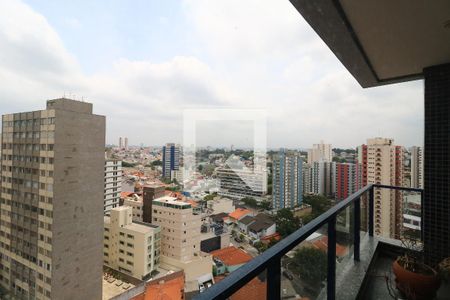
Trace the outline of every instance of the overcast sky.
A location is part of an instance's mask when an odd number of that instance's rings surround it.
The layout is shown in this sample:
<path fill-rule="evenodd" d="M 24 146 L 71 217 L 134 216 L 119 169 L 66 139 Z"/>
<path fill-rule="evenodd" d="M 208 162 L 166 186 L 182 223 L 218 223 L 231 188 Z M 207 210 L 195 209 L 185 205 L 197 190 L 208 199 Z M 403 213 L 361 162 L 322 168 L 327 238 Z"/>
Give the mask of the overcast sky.
<path fill-rule="evenodd" d="M 266 109 L 268 113 L 268 147 L 307 148 L 321 140 L 339 147 L 354 147 L 365 142 L 367 138 L 378 136 L 394 138 L 397 144 L 407 146 L 423 144 L 423 81 L 418 81 L 363 90 L 287 0 L 191 0 L 181 1 L 163 0 L 106 0 L 102 1 L 0 0 L 0 114 L 43 109 L 46 100 L 68 95 L 94 103 L 94 113 L 107 115 L 107 143 L 118 143 L 118 136 L 128 136 L 130 144 L 160 145 L 166 142 L 182 142 L 182 114 L 184 109 L 201 108 L 223 108 Z M 247 122 L 237 122 L 231 127 L 202 123 L 197 135 L 201 134 L 201 144 L 222 145 L 249 146 L 243 144 L 253 139 L 244 137 L 242 133 L 252 134 L 253 130 Z"/>

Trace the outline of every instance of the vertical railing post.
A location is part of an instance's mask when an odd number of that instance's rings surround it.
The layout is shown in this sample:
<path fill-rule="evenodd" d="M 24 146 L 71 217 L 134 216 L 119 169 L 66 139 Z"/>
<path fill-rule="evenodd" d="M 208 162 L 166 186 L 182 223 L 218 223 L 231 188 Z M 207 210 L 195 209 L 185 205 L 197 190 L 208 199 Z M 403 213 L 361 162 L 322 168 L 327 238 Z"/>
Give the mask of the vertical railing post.
<path fill-rule="evenodd" d="M 354 260 L 356 261 L 360 261 L 360 231 L 361 217 L 360 198 L 358 198 L 354 203 L 354 212 L 353 214 L 354 218 L 353 222 L 354 226 Z"/>
<path fill-rule="evenodd" d="M 334 215 L 328 220 L 328 261 L 327 266 L 328 264 L 327 271 L 327 300 L 334 300 L 336 291 L 336 216 Z"/>
<path fill-rule="evenodd" d="M 373 184 L 369 191 L 369 235 L 372 236 L 374 235 L 374 187 Z"/>
<path fill-rule="evenodd" d="M 281 297 L 281 258 L 275 258 L 269 265 L 267 269 L 267 298 L 265 299 L 280 299 Z"/>

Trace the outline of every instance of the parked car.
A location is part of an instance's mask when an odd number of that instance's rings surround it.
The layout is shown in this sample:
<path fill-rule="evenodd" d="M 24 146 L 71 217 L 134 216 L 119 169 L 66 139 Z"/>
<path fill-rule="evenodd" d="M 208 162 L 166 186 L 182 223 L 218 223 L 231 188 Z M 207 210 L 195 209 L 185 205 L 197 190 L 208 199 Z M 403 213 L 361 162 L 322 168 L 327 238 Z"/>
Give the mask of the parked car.
<path fill-rule="evenodd" d="M 284 270 L 283 273 L 284 276 L 290 280 L 293 280 L 294 278 L 292 274 L 289 270 Z"/>

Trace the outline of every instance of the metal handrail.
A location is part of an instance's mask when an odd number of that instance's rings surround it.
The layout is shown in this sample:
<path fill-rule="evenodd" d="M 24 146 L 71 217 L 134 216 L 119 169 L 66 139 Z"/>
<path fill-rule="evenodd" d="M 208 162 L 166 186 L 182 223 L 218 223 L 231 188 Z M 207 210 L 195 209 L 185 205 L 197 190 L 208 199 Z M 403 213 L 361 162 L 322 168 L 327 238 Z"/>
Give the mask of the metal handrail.
<path fill-rule="evenodd" d="M 336 219 L 337 215 L 351 204 L 354 203 L 354 260 L 359 261 L 360 241 L 360 197 L 369 191 L 369 235 L 373 236 L 373 210 L 374 188 L 385 188 L 399 190 L 418 192 L 423 196 L 423 190 L 414 188 L 407 188 L 383 185 L 379 184 L 369 184 L 335 205 L 325 212 L 310 222 L 282 240 L 246 264 L 234 271 L 228 276 L 216 284 L 196 296 L 194 300 L 226 299 L 232 295 L 262 272 L 267 269 L 269 276 L 267 276 L 267 299 L 280 299 L 281 265 L 281 258 L 299 244 L 305 240 L 313 233 L 324 225 L 328 223 L 328 264 L 327 287 L 327 295 L 328 299 L 335 299 L 336 234 L 335 233 Z"/>

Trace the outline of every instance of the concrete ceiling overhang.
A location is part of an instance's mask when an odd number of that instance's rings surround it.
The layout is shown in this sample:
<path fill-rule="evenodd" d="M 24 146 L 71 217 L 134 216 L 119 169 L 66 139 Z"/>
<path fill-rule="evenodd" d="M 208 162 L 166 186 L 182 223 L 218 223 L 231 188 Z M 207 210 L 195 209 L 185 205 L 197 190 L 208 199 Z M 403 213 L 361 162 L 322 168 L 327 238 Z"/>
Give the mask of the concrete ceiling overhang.
<path fill-rule="evenodd" d="M 423 69 L 430 66 L 450 63 L 450 0 L 289 0 L 359 83 L 363 87 L 369 87 L 418 79 L 423 78 Z"/>

